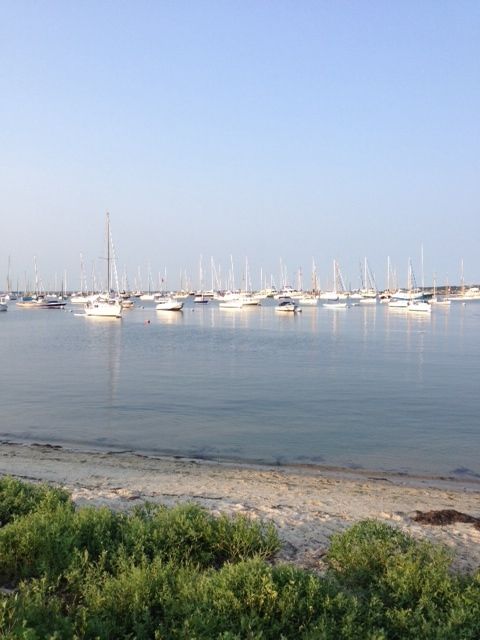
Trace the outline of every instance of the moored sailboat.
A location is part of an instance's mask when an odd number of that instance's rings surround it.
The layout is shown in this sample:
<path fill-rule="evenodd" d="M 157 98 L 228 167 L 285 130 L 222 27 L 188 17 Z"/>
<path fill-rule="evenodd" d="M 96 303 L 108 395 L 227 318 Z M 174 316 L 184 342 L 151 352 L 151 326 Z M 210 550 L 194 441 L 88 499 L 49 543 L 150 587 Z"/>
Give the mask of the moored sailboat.
<path fill-rule="evenodd" d="M 111 298 L 111 266 L 112 260 L 111 253 L 112 245 L 110 229 L 110 219 L 108 211 L 106 215 L 107 257 L 107 288 L 106 292 L 94 296 L 85 304 L 84 311 L 86 316 L 91 317 L 98 317 L 121 318 L 123 309 L 121 301 L 118 297 Z"/>

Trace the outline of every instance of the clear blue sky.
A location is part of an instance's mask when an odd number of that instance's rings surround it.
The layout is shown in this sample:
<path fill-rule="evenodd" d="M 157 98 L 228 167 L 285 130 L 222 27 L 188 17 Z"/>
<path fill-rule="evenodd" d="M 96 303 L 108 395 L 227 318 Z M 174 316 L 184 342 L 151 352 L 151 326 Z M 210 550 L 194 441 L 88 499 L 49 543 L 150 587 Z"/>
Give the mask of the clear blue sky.
<path fill-rule="evenodd" d="M 322 284 L 327 284 L 333 257 L 338 259 L 347 282 L 358 285 L 358 261 L 366 255 L 380 285 L 385 285 L 388 254 L 405 285 L 408 257 L 412 257 L 416 275 L 420 277 L 420 248 L 423 242 L 426 281 L 435 270 L 439 282 L 460 280 L 460 259 L 464 259 L 466 282 L 480 281 L 480 5 L 479 1 L 226 1 L 3 1 L 0 5 L 0 288 L 4 287 L 9 254 L 14 278 L 33 273 L 34 254 L 43 280 L 48 282 L 67 269 L 70 287 L 78 287 L 80 251 L 88 267 L 103 253 L 104 214 L 110 210 L 119 271 L 126 266 L 131 282 L 140 266 L 145 279 L 149 264 L 154 277 L 166 268 L 170 285 L 178 286 L 181 269 L 197 282 L 200 253 L 207 269 L 211 255 L 226 273 L 232 253 L 239 272 L 247 255 L 255 282 L 261 267 L 278 281 L 280 258 L 293 279 L 299 265 L 308 274 L 314 256 Z"/>

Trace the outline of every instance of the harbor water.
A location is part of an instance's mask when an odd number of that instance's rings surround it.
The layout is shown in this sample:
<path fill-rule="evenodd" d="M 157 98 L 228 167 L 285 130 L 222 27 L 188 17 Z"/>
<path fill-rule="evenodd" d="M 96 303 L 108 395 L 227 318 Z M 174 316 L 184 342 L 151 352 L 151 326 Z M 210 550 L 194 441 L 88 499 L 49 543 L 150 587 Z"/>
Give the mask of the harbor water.
<path fill-rule="evenodd" d="M 281 464 L 312 464 L 440 476 L 480 478 L 480 414 L 479 409 L 480 303 L 453 303 L 448 307 L 434 307 L 431 314 L 414 314 L 377 304 L 344 309 L 304 308 L 300 314 L 278 314 L 271 300 L 256 308 L 222 309 L 214 302 L 198 306 L 188 299 L 182 312 L 157 312 L 152 302 L 124 311 L 122 320 L 80 317 L 81 310 L 69 305 L 63 310 L 19 309 L 11 301 L 8 312 L 0 314 L 0 341 L 3 364 L 0 374 L 0 440 L 162 455 Z"/>

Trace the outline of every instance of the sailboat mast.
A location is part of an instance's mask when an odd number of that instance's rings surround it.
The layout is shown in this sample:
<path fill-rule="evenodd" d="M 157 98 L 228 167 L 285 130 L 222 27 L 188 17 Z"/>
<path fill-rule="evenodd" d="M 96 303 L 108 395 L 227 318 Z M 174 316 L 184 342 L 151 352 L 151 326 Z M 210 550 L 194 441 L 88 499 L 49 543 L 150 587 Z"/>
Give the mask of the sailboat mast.
<path fill-rule="evenodd" d="M 110 225 L 109 214 L 107 211 L 106 218 L 106 222 L 107 228 L 106 226 L 107 244 L 107 291 L 109 295 L 110 293 L 110 277 L 111 279 L 110 270 Z"/>
<path fill-rule="evenodd" d="M 422 288 L 422 292 L 423 292 L 425 288 L 424 269 L 424 253 L 423 242 L 421 245 L 421 270 Z"/>
<path fill-rule="evenodd" d="M 11 260 L 10 256 L 8 256 L 8 260 L 7 277 L 7 293 L 11 293 L 11 287 L 10 272 L 10 268 Z"/>
<path fill-rule="evenodd" d="M 36 260 L 36 256 L 34 256 L 34 263 L 35 283 L 35 293 L 38 297 L 39 293 L 39 285 L 38 272 Z"/>

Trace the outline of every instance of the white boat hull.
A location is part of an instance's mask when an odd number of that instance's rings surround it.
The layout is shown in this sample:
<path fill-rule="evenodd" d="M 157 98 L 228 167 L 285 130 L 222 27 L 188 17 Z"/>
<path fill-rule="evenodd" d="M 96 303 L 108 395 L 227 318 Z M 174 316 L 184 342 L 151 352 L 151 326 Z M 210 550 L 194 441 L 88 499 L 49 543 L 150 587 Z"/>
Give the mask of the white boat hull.
<path fill-rule="evenodd" d="M 409 304 L 407 308 L 409 312 L 420 313 L 430 313 L 431 311 L 431 305 L 427 302 L 418 302 L 414 301 Z"/>
<path fill-rule="evenodd" d="M 169 299 L 167 300 L 158 302 L 156 306 L 156 311 L 181 311 L 183 307 L 183 303 L 173 299 Z"/>
<path fill-rule="evenodd" d="M 121 318 L 123 309 L 121 303 L 116 301 L 112 302 L 104 301 L 94 301 L 96 302 L 91 302 L 85 305 L 84 311 L 86 316 L 91 317 L 102 317 Z"/>
<path fill-rule="evenodd" d="M 219 308 L 228 309 L 240 309 L 243 307 L 243 303 L 241 299 L 230 299 L 219 303 Z"/>
<path fill-rule="evenodd" d="M 293 304 L 288 304 L 280 305 L 275 307 L 275 311 L 283 313 L 296 313 L 301 311 L 301 309 L 296 305 L 292 303 Z"/>
<path fill-rule="evenodd" d="M 304 297 L 299 299 L 298 303 L 302 306 L 317 306 L 318 304 L 318 299 L 314 297 Z"/>

